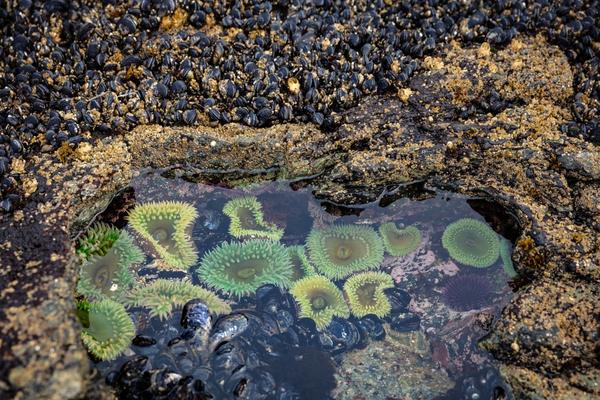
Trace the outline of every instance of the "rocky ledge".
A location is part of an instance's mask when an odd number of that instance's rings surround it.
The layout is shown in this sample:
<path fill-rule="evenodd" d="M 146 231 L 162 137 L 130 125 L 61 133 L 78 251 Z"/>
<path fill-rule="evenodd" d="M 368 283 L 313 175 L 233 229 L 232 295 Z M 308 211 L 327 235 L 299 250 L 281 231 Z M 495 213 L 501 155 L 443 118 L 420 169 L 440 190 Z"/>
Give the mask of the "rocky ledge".
<path fill-rule="evenodd" d="M 501 362 L 501 371 L 519 399 L 591 399 L 600 397 L 599 333 L 600 329 L 600 148 L 561 128 L 573 118 L 568 103 L 573 88 L 573 74 L 563 53 L 539 37 L 514 39 L 505 49 L 493 53 L 487 44 L 466 49 L 452 43 L 440 57 L 426 57 L 424 66 L 396 96 L 372 97 L 344 114 L 341 126 L 326 134 L 313 125 L 292 124 L 256 129 L 234 124 L 219 127 L 173 128 L 142 126 L 123 136 L 90 143 L 66 144 L 53 153 L 13 159 L 11 169 L 20 173 L 25 206 L 0 220 L 0 294 L 2 301 L 0 312 L 0 391 L 4 397 L 66 399 L 80 397 L 87 390 L 88 364 L 73 311 L 72 293 L 76 282 L 76 260 L 70 238 L 94 218 L 141 167 L 169 167 L 171 173 L 199 181 L 209 179 L 254 180 L 309 177 L 318 195 L 342 202 L 355 200 L 358 188 L 363 200 L 376 197 L 385 186 L 418 183 L 483 197 L 499 205 L 516 217 L 522 230 L 512 259 L 521 273 L 515 297 L 482 344 Z"/>

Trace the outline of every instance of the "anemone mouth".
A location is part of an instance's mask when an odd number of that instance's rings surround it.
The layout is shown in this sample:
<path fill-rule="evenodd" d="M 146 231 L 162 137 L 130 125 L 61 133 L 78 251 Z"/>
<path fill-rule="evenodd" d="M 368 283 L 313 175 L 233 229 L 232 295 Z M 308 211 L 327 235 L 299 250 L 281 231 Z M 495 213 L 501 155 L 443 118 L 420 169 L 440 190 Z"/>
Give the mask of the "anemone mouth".
<path fill-rule="evenodd" d="M 111 289 L 114 279 L 120 268 L 120 257 L 112 248 L 105 256 L 99 257 L 93 257 L 83 265 L 81 276 L 84 279 L 88 279 L 94 287 L 98 289 L 103 294 L 109 296 L 111 293 Z"/>
<path fill-rule="evenodd" d="M 325 328 L 331 321 L 334 316 L 346 318 L 350 315 L 347 305 L 344 300 L 342 293 L 333 282 L 322 276 L 316 275 L 312 275 L 301 279 L 294 284 L 290 291 L 300 308 L 300 315 L 314 320 L 319 329 Z"/>
<path fill-rule="evenodd" d="M 357 271 L 375 268 L 383 261 L 383 245 L 376 232 L 371 228 L 365 226 L 343 225 L 338 225 L 320 230 L 313 230 L 309 235 L 307 242 L 310 258 L 315 264 L 319 272 L 332 279 L 342 279 Z"/>
<path fill-rule="evenodd" d="M 400 230 L 394 223 L 390 222 L 380 226 L 379 231 L 387 252 L 393 256 L 405 256 L 417 249 L 421 242 L 422 238 L 419 229 L 414 226 L 410 226 Z"/>
<path fill-rule="evenodd" d="M 251 294 L 259 287 L 269 283 L 281 287 L 287 287 L 292 283 L 293 267 L 286 248 L 279 243 L 268 240 L 250 240 L 243 243 L 223 243 L 207 253 L 203 258 L 197 273 L 204 282 L 212 288 L 226 292 L 239 297 Z"/>
<path fill-rule="evenodd" d="M 246 283 L 251 283 L 259 277 L 265 273 L 265 270 L 268 265 L 268 260 L 264 259 L 249 259 L 245 260 L 241 260 L 238 262 L 234 263 L 227 269 L 227 273 L 230 279 L 235 280 Z"/>
<path fill-rule="evenodd" d="M 500 241 L 498 235 L 486 224 L 478 220 L 468 218 L 464 218 L 450 224 L 446 229 L 442 237 L 442 242 L 443 246 L 448 252 L 453 259 L 463 264 L 480 268 L 485 268 L 490 266 L 495 263 L 500 254 Z"/>
<path fill-rule="evenodd" d="M 135 326 L 122 305 L 111 300 L 103 300 L 96 303 L 91 303 L 87 312 L 87 319 L 89 326 L 84 328 L 82 334 L 82 340 L 90 352 L 96 357 L 103 360 L 109 360 L 114 358 L 124 351 L 128 346 L 135 333 Z"/>
<path fill-rule="evenodd" d="M 257 216 L 253 212 L 251 208 L 247 207 L 240 207 L 236 209 L 235 215 L 239 220 L 242 229 L 248 230 L 263 231 L 268 231 L 265 227 L 257 223 Z"/>
<path fill-rule="evenodd" d="M 386 316 L 391 310 L 391 305 L 384 292 L 385 289 L 390 288 L 394 286 L 393 280 L 390 275 L 380 272 L 365 272 L 353 276 L 347 280 L 344 286 L 344 291 L 352 312 L 356 317 L 362 317 L 368 314 L 373 314 L 382 317 Z"/>

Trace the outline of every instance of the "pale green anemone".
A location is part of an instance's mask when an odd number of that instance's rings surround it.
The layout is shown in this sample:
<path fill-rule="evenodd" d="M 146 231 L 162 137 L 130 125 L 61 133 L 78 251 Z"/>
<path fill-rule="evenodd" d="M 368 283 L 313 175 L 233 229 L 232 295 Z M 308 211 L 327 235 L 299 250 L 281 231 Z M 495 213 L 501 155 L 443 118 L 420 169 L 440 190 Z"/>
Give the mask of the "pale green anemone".
<path fill-rule="evenodd" d="M 110 248 L 104 251 L 104 255 L 91 255 L 83 264 L 80 269 L 79 281 L 77 287 L 77 291 L 88 299 L 92 300 L 111 299 L 118 301 L 122 301 L 124 295 L 133 285 L 135 281 L 130 269 L 133 264 L 142 262 L 144 257 L 141 251 L 134 243 L 130 235 L 125 231 L 117 231 L 119 236 L 112 244 Z"/>
<path fill-rule="evenodd" d="M 490 266 L 495 263 L 499 256 L 499 242 L 498 235 L 485 223 L 475 219 L 468 218 L 464 218 L 448 225 L 443 234 L 442 239 L 443 246 L 449 253 L 453 259 L 462 264 L 479 268 L 485 268 Z"/>
<path fill-rule="evenodd" d="M 77 252 L 82 258 L 86 260 L 93 256 L 104 256 L 109 251 L 113 244 L 120 236 L 120 230 L 114 227 L 104 223 L 95 223 L 81 236 L 77 245 Z"/>
<path fill-rule="evenodd" d="M 329 324 L 334 316 L 345 318 L 349 317 L 349 310 L 342 293 L 335 284 L 325 277 L 317 275 L 312 275 L 301 279 L 293 285 L 290 292 L 300 307 L 299 316 L 309 318 L 314 320 L 317 328 L 322 329 L 326 328 Z"/>
<path fill-rule="evenodd" d="M 129 296 L 128 303 L 135 306 L 149 308 L 151 317 L 157 316 L 161 319 L 165 319 L 171 314 L 173 307 L 179 307 L 193 299 L 200 299 L 208 308 L 212 313 L 221 314 L 229 313 L 232 310 L 228 304 L 214 293 L 199 286 L 193 284 L 186 280 L 177 280 L 157 279 L 148 285 L 136 288 Z"/>
<path fill-rule="evenodd" d="M 507 275 L 511 278 L 515 278 L 518 274 L 515 269 L 512 259 L 512 246 L 509 240 L 505 239 L 506 238 L 499 237 L 500 243 L 500 249 L 499 253 L 503 264 L 503 268 Z"/>
<path fill-rule="evenodd" d="M 204 256 L 197 272 L 202 281 L 212 288 L 240 297 L 251 294 L 259 287 L 265 284 L 273 284 L 284 288 L 290 286 L 293 273 L 293 269 L 290 258 L 285 247 L 279 243 L 269 240 L 250 240 L 243 243 L 222 243 Z"/>
<path fill-rule="evenodd" d="M 382 272 L 369 271 L 352 276 L 344 283 L 344 291 L 353 315 L 359 318 L 369 314 L 373 314 L 381 318 L 387 316 L 391 311 L 391 305 L 387 297 L 384 292 L 385 289 L 394 287 L 394 281 L 390 275 Z"/>
<path fill-rule="evenodd" d="M 230 219 L 229 233 L 236 238 L 262 238 L 277 241 L 283 236 L 284 230 L 272 224 L 265 222 L 262 210 L 262 204 L 254 197 L 247 196 L 233 199 L 227 202 L 224 207 L 223 211 Z"/>
<path fill-rule="evenodd" d="M 310 258 L 320 273 L 331 279 L 342 279 L 358 271 L 377 268 L 383 260 L 383 245 L 377 233 L 371 228 L 366 226 L 346 225 L 337 225 L 322 229 L 313 229 L 306 240 Z"/>
<path fill-rule="evenodd" d="M 82 322 L 87 324 L 83 329 L 81 336 L 84 344 L 90 352 L 97 358 L 103 360 L 110 360 L 115 358 L 125 350 L 129 345 L 135 333 L 135 327 L 124 306 L 111 300 L 101 300 L 103 301 L 90 303 L 78 311 L 85 313 L 87 307 L 87 320 L 82 317 Z"/>
<path fill-rule="evenodd" d="M 189 232 L 197 215 L 196 209 L 190 204 L 172 201 L 140 204 L 129 213 L 129 222 L 132 228 L 151 244 L 158 255 L 168 266 L 177 269 L 185 270 L 196 262 L 198 258 L 196 250 L 189 236 Z"/>
<path fill-rule="evenodd" d="M 292 282 L 294 282 L 306 276 L 310 275 L 314 275 L 316 272 L 314 268 L 310 263 L 306 254 L 305 247 L 301 245 L 287 247 L 287 251 L 293 268 L 293 274 L 291 278 Z"/>
<path fill-rule="evenodd" d="M 409 226 L 403 229 L 398 229 L 396 225 L 392 222 L 391 222 L 380 225 L 379 230 L 385 249 L 390 255 L 400 257 L 406 256 L 416 250 L 419 246 L 422 240 L 421 233 L 417 227 L 413 226 Z"/>

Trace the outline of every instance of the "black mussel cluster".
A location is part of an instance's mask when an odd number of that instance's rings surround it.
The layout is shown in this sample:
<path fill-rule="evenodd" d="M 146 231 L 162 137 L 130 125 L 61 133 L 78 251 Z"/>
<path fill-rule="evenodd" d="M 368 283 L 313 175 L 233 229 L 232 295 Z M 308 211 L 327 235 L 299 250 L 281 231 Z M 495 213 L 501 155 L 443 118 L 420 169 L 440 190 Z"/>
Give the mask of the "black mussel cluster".
<path fill-rule="evenodd" d="M 312 319 L 298 318 L 296 305 L 290 294 L 272 285 L 265 285 L 258 289 L 255 296 L 241 299 L 230 314 L 213 319 L 205 305 L 194 299 L 184 306 L 178 328 L 174 326 L 175 321 L 164 322 L 152 320 L 153 335 L 137 335 L 133 342 L 134 355 L 117 370 L 107 374 L 107 382 L 116 389 L 120 398 L 135 399 L 197 399 L 212 398 L 235 399 L 287 399 L 310 398 L 327 399 L 335 385 L 334 368 L 336 356 L 347 351 L 366 347 L 370 341 L 385 339 L 385 322 L 393 329 L 406 332 L 419 329 L 418 316 L 397 318 L 396 315 L 410 315 L 407 308 L 411 297 L 401 289 L 391 287 L 386 292 L 392 304 L 392 314 L 383 320 L 372 314 L 359 319 L 352 317 L 348 319 L 335 318 L 325 330 L 318 331 Z"/>
<path fill-rule="evenodd" d="M 597 141 L 600 135 L 596 107 L 585 99 L 599 100 L 598 66 L 599 8 L 597 0 L 464 2 L 459 0 L 441 1 L 406 0 L 402 1 L 262 0 L 209 1 L 197 0 L 131 0 L 126 5 L 117 1 L 55 0 L 43 1 L 19 0 L 0 8 L 0 210 L 7 212 L 19 206 L 19 173 L 11 170 L 11 158 L 32 151 L 52 151 L 64 145 L 74 146 L 93 137 L 128 131 L 139 124 L 185 125 L 237 122 L 254 127 L 289 121 L 312 122 L 327 130 L 335 128 L 341 120 L 339 112 L 357 104 L 366 95 L 391 92 L 406 84 L 417 68 L 419 60 L 455 38 L 468 42 L 487 41 L 498 47 L 508 43 L 518 32 L 532 34 L 543 32 L 566 51 L 576 68 L 576 94 L 572 108 L 577 120 L 565 125 L 565 131 Z"/>

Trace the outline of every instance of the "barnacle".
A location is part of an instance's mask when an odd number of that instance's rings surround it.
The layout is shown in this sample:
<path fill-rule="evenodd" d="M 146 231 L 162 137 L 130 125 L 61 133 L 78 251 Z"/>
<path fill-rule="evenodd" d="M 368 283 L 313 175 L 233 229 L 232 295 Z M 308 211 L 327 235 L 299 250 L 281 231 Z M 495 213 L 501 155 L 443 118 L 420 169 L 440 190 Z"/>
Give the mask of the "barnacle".
<path fill-rule="evenodd" d="M 499 237 L 500 243 L 500 248 L 499 253 L 503 264 L 503 268 L 507 275 L 511 278 L 515 278 L 518 274 L 515 269 L 512 259 L 512 247 L 511 242 L 504 238 Z"/>
<path fill-rule="evenodd" d="M 102 360 L 110 360 L 115 358 L 127 348 L 135 333 L 135 327 L 124 306 L 111 300 L 101 300 L 103 301 L 90 303 L 83 308 L 83 312 L 87 311 L 87 326 L 84 326 L 81 336 L 84 344 L 93 355 Z"/>
<path fill-rule="evenodd" d="M 81 266 L 79 280 L 77 287 L 77 291 L 82 295 L 91 300 L 99 300 L 109 298 L 118 301 L 123 301 L 123 295 L 134 285 L 134 278 L 131 272 L 131 265 L 143 261 L 144 257 L 142 251 L 134 244 L 130 235 L 125 231 L 117 231 L 119 235 L 117 239 L 113 241 L 112 246 L 104 252 L 104 255 L 94 254 Z"/>
<path fill-rule="evenodd" d="M 319 272 L 331 279 L 342 279 L 357 271 L 377 268 L 383 260 L 383 245 L 377 233 L 371 227 L 350 225 L 337 225 L 322 229 L 313 229 L 306 240 L 310 258 Z"/>
<path fill-rule="evenodd" d="M 383 290 L 395 286 L 392 278 L 388 273 L 369 271 L 352 276 L 344 283 L 344 292 L 350 306 L 353 315 L 360 318 L 368 314 L 373 314 L 379 317 L 383 317 L 390 313 L 391 309 L 391 305 Z"/>
<path fill-rule="evenodd" d="M 197 216 L 197 210 L 190 204 L 181 202 L 169 201 L 142 204 L 134 208 L 128 216 L 131 227 L 152 245 L 158 255 L 167 265 L 177 269 L 185 270 L 197 261 L 197 254 L 188 232 Z"/>
<path fill-rule="evenodd" d="M 239 297 L 253 293 L 259 287 L 268 283 L 283 287 L 289 287 L 293 274 L 293 268 L 285 246 L 270 240 L 251 240 L 243 243 L 223 243 L 210 251 L 204 256 L 197 272 L 202 280 L 211 287 Z"/>
<path fill-rule="evenodd" d="M 450 279 L 442 291 L 442 298 L 445 304 L 450 308 L 456 311 L 467 311 L 481 308 L 491 303 L 490 299 L 493 295 L 493 288 L 488 279 L 482 276 L 471 274 L 466 275 L 459 275 Z"/>
<path fill-rule="evenodd" d="M 212 312 L 218 314 L 228 313 L 232 310 L 228 304 L 214 293 L 199 286 L 194 285 L 190 282 L 186 280 L 177 280 L 157 279 L 148 285 L 137 288 L 128 296 L 128 303 L 135 306 L 149 308 L 151 317 L 157 316 L 161 319 L 165 319 L 170 315 L 173 308 L 181 306 L 193 299 L 200 299 L 208 308 Z"/>
<path fill-rule="evenodd" d="M 283 236 L 284 230 L 272 224 L 265 222 L 262 210 L 262 206 L 258 200 L 254 197 L 247 196 L 236 198 L 227 202 L 224 207 L 223 211 L 231 220 L 229 228 L 229 233 L 233 236 L 239 238 L 251 237 L 256 238 L 263 238 L 277 241 Z"/>
<path fill-rule="evenodd" d="M 478 220 L 469 218 L 463 218 L 448 225 L 443 234 L 442 239 L 443 246 L 449 253 L 452 258 L 460 263 L 471 266 L 481 268 L 485 268 L 490 266 L 498 259 L 499 253 L 499 242 L 498 235 L 486 224 Z"/>
<path fill-rule="evenodd" d="M 334 316 L 345 318 L 349 317 L 349 310 L 342 293 L 335 284 L 323 276 L 317 275 L 312 275 L 301 279 L 293 285 L 290 291 L 300 308 L 299 316 L 314 319 L 317 328 L 322 329 L 328 326 Z"/>
<path fill-rule="evenodd" d="M 92 256 L 104 256 L 113 245 L 113 244 L 120 236 L 120 230 L 114 227 L 104 223 L 96 223 L 86 231 L 80 238 L 76 249 L 78 254 L 85 260 L 89 259 Z"/>
<path fill-rule="evenodd" d="M 400 257 L 405 256 L 416 250 L 422 241 L 421 233 L 417 227 L 413 226 L 409 226 L 403 229 L 398 229 L 396 225 L 392 222 L 391 222 L 380 225 L 379 232 L 382 238 L 384 246 L 387 252 L 393 256 L 398 256 Z"/>
<path fill-rule="evenodd" d="M 315 269 L 310 263 L 307 257 L 305 247 L 301 245 L 287 247 L 287 251 L 293 268 L 293 273 L 291 278 L 292 282 L 294 282 L 308 275 L 312 275 L 316 273 Z"/>

